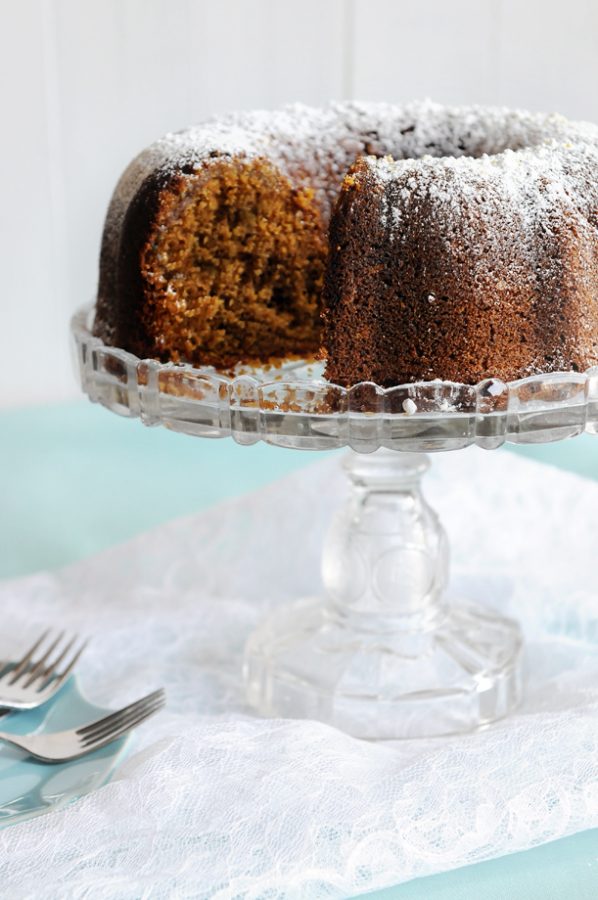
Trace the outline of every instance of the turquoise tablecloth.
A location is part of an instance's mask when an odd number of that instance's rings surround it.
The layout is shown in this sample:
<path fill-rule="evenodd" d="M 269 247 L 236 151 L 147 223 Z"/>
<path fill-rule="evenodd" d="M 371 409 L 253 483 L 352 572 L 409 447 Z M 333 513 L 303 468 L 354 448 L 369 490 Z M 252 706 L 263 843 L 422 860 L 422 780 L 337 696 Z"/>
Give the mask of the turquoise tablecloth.
<path fill-rule="evenodd" d="M 264 446 L 240 447 L 232 441 L 195 440 L 159 429 L 145 429 L 137 422 L 128 422 L 84 401 L 60 406 L 0 412 L 0 578 L 25 574 L 41 568 L 57 567 L 107 547 L 174 516 L 191 513 L 220 500 L 258 487 L 321 456 Z M 369 895 L 377 900 L 534 900 L 596 900 L 598 896 L 598 831 L 590 831 L 528 851 Z M 586 436 L 554 445 L 514 448 L 516 452 L 598 479 L 598 438 Z"/>

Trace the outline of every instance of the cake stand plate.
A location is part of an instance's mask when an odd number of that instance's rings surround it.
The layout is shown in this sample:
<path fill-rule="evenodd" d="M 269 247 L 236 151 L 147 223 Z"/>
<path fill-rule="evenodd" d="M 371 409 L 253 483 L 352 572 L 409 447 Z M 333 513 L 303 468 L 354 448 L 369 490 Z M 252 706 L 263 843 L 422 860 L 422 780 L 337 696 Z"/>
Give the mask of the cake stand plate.
<path fill-rule="evenodd" d="M 474 386 L 437 381 L 401 385 L 388 389 L 366 382 L 347 389 L 325 381 L 320 364 L 295 361 L 273 368 L 240 368 L 230 374 L 140 359 L 121 349 L 107 346 L 90 333 L 94 310 L 83 309 L 73 317 L 72 328 L 76 365 L 84 392 L 114 412 L 195 436 L 232 437 L 242 445 L 261 441 L 297 449 L 352 448 L 344 463 L 351 488 L 348 500 L 331 525 L 322 553 L 323 596 L 301 601 L 272 615 L 250 636 L 245 650 L 244 673 L 249 701 L 262 715 L 316 718 L 362 738 L 385 739 L 432 736 L 470 731 L 509 714 L 521 697 L 522 640 L 517 624 L 486 608 L 482 596 L 478 605 L 449 603 L 445 591 L 448 578 L 448 545 L 444 529 L 422 495 L 421 478 L 430 464 L 425 452 L 460 449 L 474 443 L 489 450 L 505 442 L 540 443 L 598 431 L 598 370 L 539 375 L 506 384 L 493 378 Z"/>

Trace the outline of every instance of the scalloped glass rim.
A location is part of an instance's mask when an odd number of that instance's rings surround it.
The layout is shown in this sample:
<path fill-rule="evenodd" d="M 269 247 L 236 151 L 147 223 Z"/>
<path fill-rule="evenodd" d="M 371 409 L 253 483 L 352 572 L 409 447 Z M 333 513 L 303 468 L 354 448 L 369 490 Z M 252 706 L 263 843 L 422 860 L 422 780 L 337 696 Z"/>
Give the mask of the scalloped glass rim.
<path fill-rule="evenodd" d="M 235 375 L 223 375 L 214 369 L 142 360 L 127 351 L 106 345 L 90 332 L 95 307 L 83 307 L 73 317 L 71 325 L 76 368 L 82 388 L 93 402 L 98 402 L 119 415 L 140 418 L 146 425 L 160 425 L 186 434 L 216 438 L 232 436 L 239 444 L 251 444 L 261 440 L 282 447 L 319 450 L 348 446 L 360 452 L 372 452 L 380 447 L 420 452 L 457 449 L 473 444 L 492 450 L 504 443 L 541 443 L 575 436 L 583 432 L 598 434 L 598 366 L 583 373 L 570 372 L 543 374 L 507 383 L 490 378 L 474 386 L 442 381 L 416 382 L 386 389 L 366 381 L 347 389 L 324 380 L 321 364 L 296 361 L 262 369 L 239 367 Z"/>

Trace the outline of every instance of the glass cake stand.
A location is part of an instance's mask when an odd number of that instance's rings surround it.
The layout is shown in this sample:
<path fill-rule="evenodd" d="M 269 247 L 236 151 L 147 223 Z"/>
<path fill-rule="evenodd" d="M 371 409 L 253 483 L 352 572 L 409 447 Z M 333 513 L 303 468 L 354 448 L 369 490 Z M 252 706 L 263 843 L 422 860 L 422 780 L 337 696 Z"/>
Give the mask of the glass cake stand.
<path fill-rule="evenodd" d="M 292 361 L 275 368 L 241 369 L 228 376 L 215 371 L 140 359 L 123 350 L 107 346 L 90 333 L 93 309 L 83 309 L 73 317 L 72 328 L 77 368 L 83 389 L 91 399 L 116 413 L 198 437 L 233 437 L 240 445 L 263 441 L 281 447 L 311 450 L 349 447 L 344 465 L 351 487 L 349 499 L 332 523 L 322 553 L 323 596 L 300 601 L 271 615 L 250 637 L 245 649 L 244 674 L 249 702 L 263 715 L 316 718 L 362 738 L 383 739 L 432 736 L 470 731 L 506 715 L 521 697 L 522 640 L 517 624 L 480 605 L 449 603 L 445 594 L 448 577 L 448 545 L 444 529 L 421 493 L 421 480 L 429 465 L 428 452 L 460 449 L 473 444 L 492 450 L 505 442 L 540 443 L 598 431 L 598 369 L 536 376 L 506 384 L 493 378 L 474 386 L 437 381 L 401 385 L 387 390 L 368 382 L 346 389 L 324 381 L 321 365 Z"/>

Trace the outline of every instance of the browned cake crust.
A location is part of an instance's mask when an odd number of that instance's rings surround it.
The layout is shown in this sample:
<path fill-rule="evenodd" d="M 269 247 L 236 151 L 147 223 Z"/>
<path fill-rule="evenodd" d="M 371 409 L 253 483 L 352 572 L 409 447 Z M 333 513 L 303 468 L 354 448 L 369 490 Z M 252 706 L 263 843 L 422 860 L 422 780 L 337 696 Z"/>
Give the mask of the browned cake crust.
<path fill-rule="evenodd" d="M 500 109 L 448 108 L 425 102 L 398 107 L 381 104 L 338 104 L 319 110 L 295 106 L 278 112 L 232 115 L 158 141 L 132 162 L 115 190 L 104 228 L 94 334 L 141 357 L 228 369 L 239 362 L 266 362 L 276 357 L 313 355 L 323 342 L 328 379 L 346 386 L 367 379 L 385 385 L 437 378 L 473 383 L 488 375 L 508 380 L 554 370 L 581 370 L 598 363 L 598 192 L 595 175 L 598 159 L 598 128 L 557 118 Z M 321 327 L 322 285 L 327 264 L 324 333 Z M 328 226 L 337 200 L 328 245 Z"/>
<path fill-rule="evenodd" d="M 385 160 L 361 159 L 346 178 L 330 228 L 330 260 L 325 286 L 327 378 L 346 386 L 365 380 L 387 386 L 433 378 L 474 384 L 489 376 L 509 381 L 545 371 L 583 371 L 598 363 L 598 202 L 590 160 L 571 162 L 570 172 L 577 184 L 586 182 L 585 197 L 568 196 L 565 189 L 538 215 L 537 200 L 552 187 L 544 172 L 540 187 L 526 168 L 517 176 L 533 208 L 524 215 L 524 198 L 508 196 L 502 179 L 476 167 L 477 160 L 463 160 L 461 167 L 431 162 L 426 166 L 404 167 Z M 560 171 L 561 186 L 566 176 Z"/>

